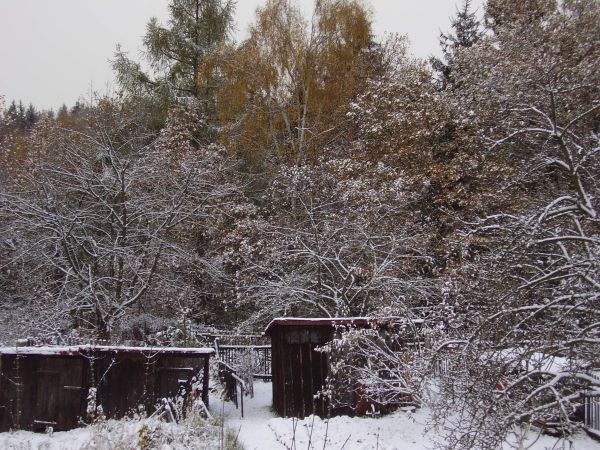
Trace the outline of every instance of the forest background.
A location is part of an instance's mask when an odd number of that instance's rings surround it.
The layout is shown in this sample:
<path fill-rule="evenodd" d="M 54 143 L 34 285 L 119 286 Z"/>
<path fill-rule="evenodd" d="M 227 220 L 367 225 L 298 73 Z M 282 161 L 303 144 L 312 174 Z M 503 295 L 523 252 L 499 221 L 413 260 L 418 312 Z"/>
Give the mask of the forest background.
<path fill-rule="evenodd" d="M 192 323 L 256 331 L 277 316 L 388 316 L 424 318 L 433 349 L 459 348 L 461 361 L 443 399 L 463 402 L 473 427 L 453 426 L 456 446 L 484 448 L 514 424 L 550 414 L 571 427 L 570 413 L 586 390 L 599 388 L 590 373 L 600 367 L 600 220 L 598 216 L 600 104 L 599 96 L 600 4 L 593 0 L 487 0 L 480 20 L 468 1 L 460 6 L 449 30 L 439 36 L 443 57 L 426 60 L 411 56 L 406 36 L 373 37 L 371 10 L 359 0 L 318 0 L 308 17 L 290 0 L 268 0 L 258 9 L 246 40 L 232 40 L 235 3 L 223 0 L 170 0 L 168 22 L 149 21 L 144 39 L 144 61 L 134 60 L 118 48 L 112 62 L 120 87 L 113 96 L 101 96 L 52 113 L 14 103 L 0 107 L 0 340 L 8 343 L 28 335 L 46 342 L 94 339 L 149 342 Z M 502 391 L 490 397 L 489 380 L 502 380 Z M 548 369 L 548 360 L 567 361 L 558 372 Z"/>

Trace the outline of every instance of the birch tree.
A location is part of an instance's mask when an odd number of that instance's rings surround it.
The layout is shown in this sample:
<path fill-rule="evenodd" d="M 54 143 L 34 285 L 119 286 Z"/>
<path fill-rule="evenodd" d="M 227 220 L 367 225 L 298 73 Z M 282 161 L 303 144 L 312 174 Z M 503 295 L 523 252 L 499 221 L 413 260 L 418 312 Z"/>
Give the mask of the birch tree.
<path fill-rule="evenodd" d="M 265 161 L 272 163 L 300 164 L 318 155 L 324 144 L 333 140 L 341 132 L 335 119 L 343 119 L 339 110 L 357 91 L 362 76 L 360 72 L 363 53 L 371 43 L 371 21 L 368 11 L 356 0 L 316 0 L 312 18 L 305 18 L 292 0 L 269 0 L 264 7 L 257 9 L 256 22 L 250 27 L 250 37 L 223 57 L 230 61 L 224 67 L 224 83 L 219 91 L 220 113 L 226 139 L 237 152 L 251 161 Z"/>

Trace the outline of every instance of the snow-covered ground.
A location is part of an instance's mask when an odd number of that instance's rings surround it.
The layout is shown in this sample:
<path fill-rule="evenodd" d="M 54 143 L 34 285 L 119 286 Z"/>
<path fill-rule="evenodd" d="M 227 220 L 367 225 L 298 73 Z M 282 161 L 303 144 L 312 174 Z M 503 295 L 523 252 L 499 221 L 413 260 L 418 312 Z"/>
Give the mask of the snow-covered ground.
<path fill-rule="evenodd" d="M 390 450 L 425 450 L 433 448 L 434 431 L 427 431 L 426 425 L 429 419 L 429 411 L 425 408 L 418 410 L 414 413 L 400 412 L 377 418 L 364 418 L 334 417 L 328 421 L 311 416 L 302 420 L 277 418 L 271 409 L 271 384 L 258 381 L 254 383 L 255 397 L 244 399 L 245 418 L 240 418 L 240 412 L 230 403 L 223 403 L 215 398 L 211 400 L 212 408 L 216 415 L 223 411 L 227 425 L 238 437 L 245 450 L 265 450 L 306 449 L 365 450 L 369 449 Z M 538 437 L 535 433 L 526 444 L 532 444 L 531 450 L 561 449 L 570 450 L 600 450 L 600 444 L 585 435 L 577 435 L 573 442 L 560 441 L 548 436 Z M 503 450 L 515 448 L 507 442 Z"/>
<path fill-rule="evenodd" d="M 244 446 L 244 450 L 261 449 L 283 449 L 287 447 L 281 445 L 276 436 L 267 425 L 275 416 L 271 408 L 272 392 L 271 383 L 267 383 L 259 381 L 254 381 L 254 398 L 244 397 L 244 418 L 241 418 L 241 413 L 240 409 L 236 409 L 233 403 L 229 402 L 222 402 L 217 396 L 209 398 L 211 413 L 216 416 L 224 414 L 226 426 L 237 436 L 240 443 Z"/>
<path fill-rule="evenodd" d="M 424 408 L 414 413 L 399 412 L 379 418 L 363 418 L 335 417 L 328 421 L 312 416 L 302 420 L 277 418 L 271 408 L 271 384 L 258 381 L 254 383 L 255 397 L 244 399 L 244 419 L 232 403 L 222 401 L 215 396 L 210 399 L 211 412 L 216 419 L 223 413 L 226 426 L 237 438 L 245 450 L 325 449 L 338 450 L 358 450 L 369 449 L 392 450 L 425 450 L 433 448 L 434 431 L 427 431 L 428 411 Z M 106 450 L 120 449 L 124 450 L 144 448 L 141 444 L 147 444 L 148 449 L 172 450 L 219 449 L 219 434 L 218 419 L 211 423 L 198 419 L 185 421 L 179 425 L 166 423 L 153 419 L 135 420 L 107 421 L 85 428 L 50 434 L 26 432 L 0 433 L 0 450 L 76 450 L 83 449 Z M 600 450 L 600 444 L 585 435 L 577 435 L 573 442 L 559 441 L 548 436 L 541 436 L 530 448 L 534 450 Z M 503 450 L 517 448 L 507 443 Z"/>
<path fill-rule="evenodd" d="M 72 430 L 67 432 L 39 433 L 24 431 L 0 433 L 0 450 L 136 450 L 141 449 L 180 450 L 210 450 L 219 448 L 219 430 L 217 426 L 211 425 L 202 420 L 185 422 L 181 424 L 166 423 L 155 419 L 145 419 L 141 420 L 110 420 L 86 427 Z"/>
<path fill-rule="evenodd" d="M 227 425 L 238 437 L 245 450 L 284 449 L 292 448 L 295 439 L 295 447 L 306 449 L 337 449 L 357 450 L 378 448 L 382 450 L 391 449 L 419 450 L 431 448 L 430 439 L 424 434 L 425 422 L 428 417 L 426 410 L 421 410 L 414 414 L 400 412 L 386 417 L 376 418 L 365 418 L 335 417 L 327 421 L 315 416 L 311 416 L 303 420 L 277 418 L 271 408 L 271 384 L 258 381 L 254 383 L 255 397 L 244 399 L 245 418 L 240 418 L 240 412 L 230 403 L 225 403 L 224 410 Z M 217 413 L 216 408 L 224 407 L 218 399 L 211 399 L 213 410 Z"/>

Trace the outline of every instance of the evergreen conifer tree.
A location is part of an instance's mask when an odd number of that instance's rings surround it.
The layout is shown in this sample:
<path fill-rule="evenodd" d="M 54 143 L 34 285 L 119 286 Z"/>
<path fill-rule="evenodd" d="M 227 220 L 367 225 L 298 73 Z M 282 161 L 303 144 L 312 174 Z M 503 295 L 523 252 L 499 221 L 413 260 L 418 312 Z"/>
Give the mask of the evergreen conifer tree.
<path fill-rule="evenodd" d="M 62 122 L 66 120 L 69 116 L 69 112 L 67 106 L 63 103 L 61 107 L 58 110 L 56 117 L 59 122 Z"/>
<path fill-rule="evenodd" d="M 11 104 L 7 110 L 7 114 L 10 118 L 14 120 L 17 116 L 17 106 L 15 101 L 13 100 L 11 103 Z"/>
<path fill-rule="evenodd" d="M 456 16 L 451 19 L 451 29 L 453 30 L 448 33 L 441 32 L 439 40 L 443 55 L 441 59 L 434 56 L 430 57 L 430 64 L 438 75 L 437 79 L 441 90 L 445 89 L 449 86 L 454 85 L 457 81 L 453 73 L 453 67 L 456 53 L 462 48 L 467 48 L 471 47 L 479 40 L 482 35 L 482 27 L 476 16 L 476 13 L 471 9 L 471 0 L 464 0 L 462 7 L 457 9 Z"/>
<path fill-rule="evenodd" d="M 219 47 L 229 39 L 233 26 L 233 16 L 235 4 L 232 0 L 171 0 L 169 6 L 170 18 L 166 26 L 161 25 L 155 17 L 147 24 L 147 31 L 143 40 L 147 62 L 152 70 L 148 72 L 144 71 L 141 64 L 128 58 L 126 53 L 118 47 L 113 64 L 119 83 L 127 94 L 147 100 L 160 111 L 159 126 L 163 122 L 168 107 L 175 103 L 183 103 L 198 102 L 203 113 L 212 116 L 214 112 L 214 91 L 218 84 L 218 75 L 211 58 Z"/>
<path fill-rule="evenodd" d="M 38 122 L 39 118 L 39 114 L 36 110 L 34 106 L 30 103 L 25 113 L 24 119 L 25 127 L 26 130 L 30 131 L 37 122 Z"/>

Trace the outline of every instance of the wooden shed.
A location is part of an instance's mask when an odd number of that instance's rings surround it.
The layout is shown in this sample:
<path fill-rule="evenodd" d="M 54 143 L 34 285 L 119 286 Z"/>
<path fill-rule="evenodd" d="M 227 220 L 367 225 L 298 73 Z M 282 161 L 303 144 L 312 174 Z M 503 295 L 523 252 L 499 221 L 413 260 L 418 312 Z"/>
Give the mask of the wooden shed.
<path fill-rule="evenodd" d="M 317 394 L 322 390 L 329 372 L 327 355 L 315 349 L 331 341 L 339 326 L 363 328 L 378 326 L 383 322 L 370 318 L 275 318 L 267 327 L 264 333 L 271 337 L 273 406 L 274 410 L 283 417 L 304 417 L 314 414 L 324 417 L 330 415 L 353 414 L 353 410 L 348 408 L 330 408 L 325 400 Z M 392 319 L 386 319 L 387 323 Z"/>
<path fill-rule="evenodd" d="M 215 351 L 211 348 L 168 348 L 89 346 L 74 346 L 70 347 L 18 347 L 0 348 L 0 432 L 12 429 L 25 429 L 43 432 L 48 426 L 56 430 L 67 430 L 89 422 L 92 416 L 100 412 L 107 418 L 120 418 L 142 408 L 149 414 L 155 411 L 157 404 L 164 398 L 173 398 L 181 394 L 185 397 L 194 390 L 200 394 L 204 403 L 208 405 L 209 358 Z"/>

